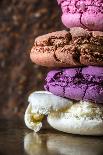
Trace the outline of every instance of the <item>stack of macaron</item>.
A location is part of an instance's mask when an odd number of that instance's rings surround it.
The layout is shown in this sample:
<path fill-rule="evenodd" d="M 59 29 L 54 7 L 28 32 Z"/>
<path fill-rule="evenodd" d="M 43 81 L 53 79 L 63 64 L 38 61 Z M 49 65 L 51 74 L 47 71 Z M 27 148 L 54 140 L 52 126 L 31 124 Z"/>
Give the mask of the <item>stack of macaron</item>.
<path fill-rule="evenodd" d="M 49 124 L 54 128 L 60 131 L 68 133 L 84 135 L 103 135 L 103 31 L 103 0 L 58 0 L 58 4 L 60 4 L 62 8 L 63 15 L 62 16 L 62 20 L 64 24 L 68 29 L 68 30 L 59 31 L 50 33 L 36 38 L 32 49 L 30 55 L 31 60 L 35 63 L 39 65 L 53 68 L 47 75 L 44 87 L 45 91 L 34 92 L 30 95 L 28 100 L 29 104 L 25 113 L 25 122 L 28 128 L 32 129 L 36 132 L 40 130 L 42 126 L 42 123 L 46 116 Z"/>

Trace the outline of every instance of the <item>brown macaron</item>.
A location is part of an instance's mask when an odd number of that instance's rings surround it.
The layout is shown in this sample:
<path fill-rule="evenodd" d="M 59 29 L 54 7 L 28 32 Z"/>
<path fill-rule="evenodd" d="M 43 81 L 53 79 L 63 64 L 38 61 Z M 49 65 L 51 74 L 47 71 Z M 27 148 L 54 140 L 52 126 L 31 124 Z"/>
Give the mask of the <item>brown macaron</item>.
<path fill-rule="evenodd" d="M 31 60 L 35 63 L 42 66 L 51 67 L 71 67 L 86 66 L 90 65 L 97 66 L 103 66 L 103 32 L 97 31 L 89 31 L 79 27 L 74 27 L 76 28 L 72 28 L 67 31 L 63 30 L 64 31 L 59 31 L 50 33 L 36 38 L 32 49 L 30 55 Z"/>

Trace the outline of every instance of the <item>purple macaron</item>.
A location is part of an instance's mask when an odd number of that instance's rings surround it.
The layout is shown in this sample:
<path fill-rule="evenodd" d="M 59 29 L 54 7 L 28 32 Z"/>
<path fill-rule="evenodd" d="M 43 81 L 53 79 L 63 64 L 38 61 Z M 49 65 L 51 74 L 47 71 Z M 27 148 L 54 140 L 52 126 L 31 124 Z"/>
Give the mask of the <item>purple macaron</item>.
<path fill-rule="evenodd" d="M 103 67 L 96 67 L 90 66 L 88 67 L 72 68 L 58 70 L 54 70 L 49 72 L 46 79 L 46 83 L 45 86 L 44 86 L 47 91 L 49 91 L 58 96 L 60 96 L 64 97 L 78 101 L 80 100 L 89 101 L 97 103 L 103 103 Z"/>

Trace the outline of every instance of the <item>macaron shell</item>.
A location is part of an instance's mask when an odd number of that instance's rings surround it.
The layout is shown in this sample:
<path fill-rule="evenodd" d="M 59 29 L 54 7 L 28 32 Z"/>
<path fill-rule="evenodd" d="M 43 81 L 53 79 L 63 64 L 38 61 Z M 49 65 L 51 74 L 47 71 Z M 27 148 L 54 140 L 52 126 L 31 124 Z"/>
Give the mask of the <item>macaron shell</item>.
<path fill-rule="evenodd" d="M 49 67 L 76 67 L 92 65 L 95 66 L 103 66 L 103 32 L 97 31 L 89 31 L 84 29 L 80 27 L 74 27 L 67 31 L 63 30 L 64 31 L 58 31 L 47 34 L 36 38 L 34 44 L 30 53 L 30 57 L 33 62 L 39 65 Z"/>
<path fill-rule="evenodd" d="M 69 107 L 74 103 L 71 100 L 57 96 L 47 91 L 37 91 L 35 92 L 34 92 L 31 94 L 30 95 L 28 99 L 28 100 L 31 105 L 31 112 L 34 113 L 38 113 L 46 115 L 47 114 L 51 112 L 49 111 L 56 111 L 62 109 L 60 108 L 65 108 Z"/>
<path fill-rule="evenodd" d="M 97 103 L 102 103 L 103 105 L 103 67 L 96 67 L 90 66 L 88 67 L 79 68 L 69 69 L 65 69 L 59 70 L 55 75 L 51 77 L 51 81 L 50 78 L 50 71 L 49 74 L 49 82 L 48 79 L 48 75 L 47 75 L 45 89 L 49 91 L 58 96 L 66 97 L 66 98 L 75 100 L 79 101 L 80 100 L 91 101 Z M 53 70 L 52 73 L 53 75 Z"/>
<path fill-rule="evenodd" d="M 48 115 L 51 111 L 57 111 L 63 109 L 61 110 L 69 108 L 73 103 L 73 102 L 67 99 L 53 95 L 52 93 L 45 91 L 37 91 L 30 94 L 30 95 L 28 99 L 29 103 L 25 112 L 24 119 L 26 126 L 30 129 L 35 131 L 33 132 L 38 132 L 42 127 L 43 124 L 46 128 L 47 126 L 47 124 L 45 118 L 44 120 L 44 115 Z M 36 117 L 36 114 L 39 120 L 38 121 L 37 123 L 34 118 Z M 35 117 L 33 117 L 34 115 Z M 41 115 L 43 116 L 40 116 Z"/>
<path fill-rule="evenodd" d="M 60 131 L 68 133 L 83 135 L 103 135 L 103 121 L 99 120 L 91 120 L 85 121 L 87 120 L 83 121 L 85 120 L 78 120 L 78 119 L 74 117 L 75 118 L 68 118 L 68 119 L 63 117 L 63 118 L 58 119 L 50 118 L 48 115 L 48 123 L 54 128 Z"/>
<path fill-rule="evenodd" d="M 74 13 L 76 14 L 69 13 L 69 15 L 67 14 L 63 14 L 61 18 L 63 23 L 65 26 L 70 28 L 73 27 L 81 27 L 85 28 L 86 27 L 82 25 L 80 21 L 80 14 L 78 13 Z"/>
<path fill-rule="evenodd" d="M 39 122 L 38 124 L 34 122 L 33 123 L 32 116 L 32 106 L 33 105 L 29 104 L 25 112 L 24 119 L 25 125 L 30 129 L 35 131 L 33 132 L 38 132 L 42 127 L 42 122 Z"/>
<path fill-rule="evenodd" d="M 91 17 L 89 11 L 88 13 L 84 13 L 81 18 L 82 28 L 84 24 L 85 26 L 85 27 L 89 29 L 89 30 L 93 30 L 96 31 L 94 30 L 99 31 L 103 31 L 103 12 L 102 14 L 100 13 L 96 14 L 95 12 L 95 14 L 91 13 Z"/>
<path fill-rule="evenodd" d="M 64 112 L 58 113 L 54 112 L 49 114 L 48 117 L 48 123 L 53 127 L 58 130 L 65 132 L 74 134 L 87 135 L 103 135 L 103 129 L 102 131 L 103 125 L 103 109 L 102 105 L 98 105 L 93 103 L 80 101 L 80 102 L 73 104 L 67 111 L 63 113 Z"/>
<path fill-rule="evenodd" d="M 58 4 L 60 4 L 62 9 L 62 21 L 65 26 L 69 28 L 77 26 L 78 27 L 82 27 L 90 30 L 94 30 L 94 31 L 96 30 L 103 31 L 103 0 L 76 0 L 72 1 L 64 0 L 65 1 L 60 0 L 60 1 L 58 0 Z"/>

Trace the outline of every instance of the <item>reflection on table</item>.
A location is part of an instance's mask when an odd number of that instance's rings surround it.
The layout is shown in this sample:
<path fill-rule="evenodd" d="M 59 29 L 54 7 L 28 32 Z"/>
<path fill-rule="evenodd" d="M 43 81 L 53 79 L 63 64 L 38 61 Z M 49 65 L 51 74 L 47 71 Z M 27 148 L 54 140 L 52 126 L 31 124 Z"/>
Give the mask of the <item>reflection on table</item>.
<path fill-rule="evenodd" d="M 101 137 L 95 137 L 77 136 L 67 134 L 55 133 L 48 133 L 42 134 L 32 133 L 28 133 L 24 138 L 24 148 L 27 154 L 30 155 L 65 155 L 102 155 L 103 153 L 103 138 Z"/>

